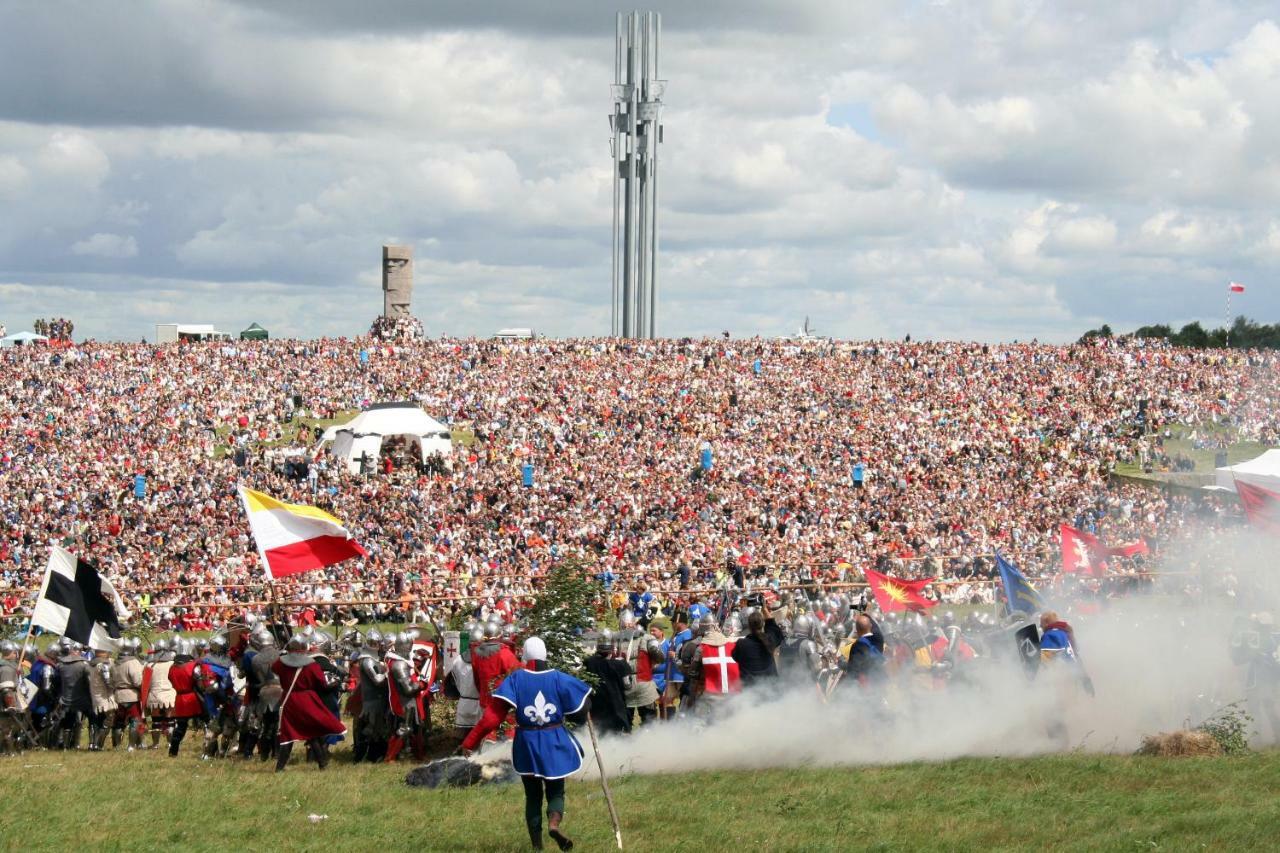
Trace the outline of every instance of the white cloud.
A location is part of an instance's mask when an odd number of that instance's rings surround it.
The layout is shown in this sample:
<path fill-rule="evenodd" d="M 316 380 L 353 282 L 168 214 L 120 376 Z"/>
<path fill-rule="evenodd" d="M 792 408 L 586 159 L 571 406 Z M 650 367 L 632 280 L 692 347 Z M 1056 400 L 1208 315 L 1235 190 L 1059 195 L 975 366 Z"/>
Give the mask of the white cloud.
<path fill-rule="evenodd" d="M 91 236 L 73 244 L 71 248 L 72 252 L 77 255 L 91 256 L 114 259 L 132 258 L 137 256 L 138 250 L 136 239 L 130 235 L 121 235 L 110 233 L 96 233 Z"/>

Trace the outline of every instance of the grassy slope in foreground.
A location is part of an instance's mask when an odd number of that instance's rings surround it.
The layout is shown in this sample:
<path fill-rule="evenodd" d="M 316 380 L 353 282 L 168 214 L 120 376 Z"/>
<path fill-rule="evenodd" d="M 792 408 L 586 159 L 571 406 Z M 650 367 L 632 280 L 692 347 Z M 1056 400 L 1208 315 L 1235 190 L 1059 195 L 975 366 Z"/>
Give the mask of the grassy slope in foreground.
<path fill-rule="evenodd" d="M 616 779 L 613 784 L 628 850 L 766 850 L 1153 849 L 1275 849 L 1280 828 L 1280 752 L 1274 750 L 1242 758 L 1168 759 L 1073 754 L 1029 759 L 979 759 L 882 767 L 696 773 Z M 263 763 L 201 763 L 187 750 L 173 761 L 156 752 L 137 754 L 38 753 L 0 759 L 0 773 L 7 782 L 0 800 L 6 843 L 27 850 L 224 850 L 242 846 L 273 851 L 526 850 L 520 786 L 439 791 L 411 790 L 401 783 L 409 765 L 352 767 L 337 759 L 325 773 L 296 763 L 280 776 Z M 570 783 L 567 827 L 581 850 L 612 850 L 612 835 L 598 783 Z M 329 817 L 311 824 L 312 813 Z"/>

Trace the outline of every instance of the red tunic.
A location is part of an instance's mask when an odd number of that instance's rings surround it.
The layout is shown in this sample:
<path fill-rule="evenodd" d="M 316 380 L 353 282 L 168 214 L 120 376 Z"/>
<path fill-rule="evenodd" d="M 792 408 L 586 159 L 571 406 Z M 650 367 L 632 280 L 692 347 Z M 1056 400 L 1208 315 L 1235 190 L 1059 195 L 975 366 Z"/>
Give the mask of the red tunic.
<path fill-rule="evenodd" d="M 519 668 L 519 661 L 508 647 L 498 641 L 487 641 L 472 648 L 472 667 L 481 705 L 486 706 L 492 693 L 512 670 Z"/>
<path fill-rule="evenodd" d="M 345 726 L 324 704 L 318 692 L 326 686 L 323 671 L 318 664 L 311 662 L 299 668 L 289 667 L 281 659 L 272 663 L 272 670 L 279 678 L 284 698 L 280 713 L 279 734 L 279 743 L 284 744 L 346 733 Z"/>
<path fill-rule="evenodd" d="M 195 691 L 195 672 L 196 662 L 192 660 L 181 664 L 175 664 L 169 669 L 168 678 L 177 695 L 174 707 L 169 716 L 176 718 L 191 718 L 201 716 L 203 712 L 203 706 L 199 696 Z"/>

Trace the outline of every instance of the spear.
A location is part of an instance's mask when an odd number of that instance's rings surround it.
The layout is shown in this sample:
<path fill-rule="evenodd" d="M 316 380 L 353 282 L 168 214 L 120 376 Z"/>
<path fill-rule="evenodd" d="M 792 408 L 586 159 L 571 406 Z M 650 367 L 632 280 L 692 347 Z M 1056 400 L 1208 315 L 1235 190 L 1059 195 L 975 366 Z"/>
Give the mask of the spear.
<path fill-rule="evenodd" d="M 613 799 L 607 781 L 603 759 L 598 744 L 597 736 L 591 718 L 587 718 L 587 726 L 600 773 L 600 779 L 615 834 L 615 839 L 619 850 L 623 850 L 623 845 L 619 819 Z"/>

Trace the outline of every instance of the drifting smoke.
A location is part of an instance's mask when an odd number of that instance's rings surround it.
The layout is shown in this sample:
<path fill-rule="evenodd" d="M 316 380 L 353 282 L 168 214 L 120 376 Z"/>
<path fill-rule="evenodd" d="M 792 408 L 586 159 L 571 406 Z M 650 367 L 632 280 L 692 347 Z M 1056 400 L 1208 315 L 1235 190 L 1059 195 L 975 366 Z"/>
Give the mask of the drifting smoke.
<path fill-rule="evenodd" d="M 1164 577 L 1158 589 L 1113 600 L 1100 614 L 1086 615 L 1059 608 L 1060 616 L 1072 622 L 1083 663 L 1096 688 L 1095 698 L 1045 673 L 1030 683 L 1017 663 L 968 666 L 965 683 L 956 678 L 944 691 L 888 689 L 884 703 L 854 685 L 838 689 L 825 705 L 812 688 L 795 687 L 773 700 L 745 694 L 710 725 L 687 721 L 643 727 L 630 736 L 602 740 L 601 750 L 610 774 L 682 772 L 698 769 L 839 765 L 949 759 L 964 756 L 1018 756 L 1070 750 L 1131 753 L 1144 735 L 1197 725 L 1228 703 L 1246 699 L 1246 668 L 1231 663 L 1228 641 L 1234 619 L 1264 610 L 1278 613 L 1277 570 L 1267 563 L 1266 544 L 1241 537 L 1222 538 L 1170 568 L 1201 574 Z M 1263 708 L 1251 704 L 1256 743 L 1275 743 L 1278 735 Z M 1056 719 L 1066 723 L 1067 742 L 1051 737 L 1048 724 Z M 584 774 L 597 774 L 589 755 Z"/>

